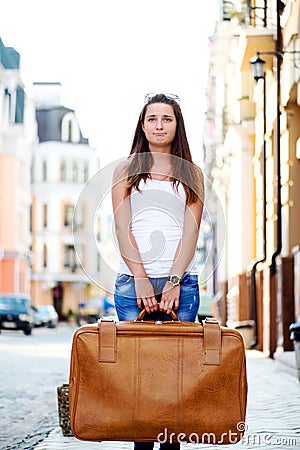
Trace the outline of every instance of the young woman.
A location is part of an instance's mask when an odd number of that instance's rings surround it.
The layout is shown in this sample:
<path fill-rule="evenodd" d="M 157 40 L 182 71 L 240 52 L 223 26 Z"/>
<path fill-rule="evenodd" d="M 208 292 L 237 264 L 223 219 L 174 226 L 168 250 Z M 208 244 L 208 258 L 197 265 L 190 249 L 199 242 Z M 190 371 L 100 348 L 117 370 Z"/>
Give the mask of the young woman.
<path fill-rule="evenodd" d="M 114 176 L 112 195 L 115 225 L 121 258 L 119 271 L 115 284 L 115 304 L 119 320 L 135 320 L 142 308 L 146 310 L 146 318 L 151 319 L 159 316 L 164 320 L 169 320 L 173 308 L 180 320 L 195 321 L 199 306 L 198 270 L 195 259 L 195 253 L 203 207 L 203 178 L 201 170 L 193 163 L 186 134 L 178 97 L 165 94 L 146 95 L 146 102 L 139 118 L 128 160 L 117 167 Z M 135 443 L 135 449 L 153 449 L 153 443 Z M 180 444 L 161 443 L 161 449 L 180 449 Z"/>

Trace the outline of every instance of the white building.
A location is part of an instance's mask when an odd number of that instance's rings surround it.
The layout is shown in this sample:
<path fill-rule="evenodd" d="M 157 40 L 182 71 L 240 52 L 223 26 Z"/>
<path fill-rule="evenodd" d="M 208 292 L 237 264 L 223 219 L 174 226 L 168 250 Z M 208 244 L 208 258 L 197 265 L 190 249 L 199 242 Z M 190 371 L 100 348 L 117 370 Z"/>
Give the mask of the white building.
<path fill-rule="evenodd" d="M 0 38 L 0 292 L 30 293 L 30 249 L 31 241 L 29 213 L 31 201 L 30 180 L 30 172 L 32 149 L 37 140 L 37 131 L 34 104 L 25 94 L 20 71 L 20 55 L 14 48 L 5 46 Z"/>
<path fill-rule="evenodd" d="M 84 206 L 80 204 L 81 211 L 77 210 L 73 225 L 73 215 L 75 206 L 84 185 L 99 169 L 99 160 L 96 150 L 90 147 L 87 139 L 83 138 L 74 111 L 65 107 L 60 104 L 60 83 L 35 83 L 36 95 L 35 97 L 39 142 L 34 150 L 32 170 L 32 251 L 33 255 L 32 274 L 32 294 L 35 304 L 46 304 L 53 303 L 61 317 L 66 317 L 71 310 L 75 312 L 79 304 L 91 295 L 92 282 L 88 275 L 90 268 L 100 270 L 98 253 L 89 241 L 94 238 L 94 232 L 88 226 L 89 202 L 88 198 Z M 76 253 L 74 246 L 74 237 L 76 241 Z"/>

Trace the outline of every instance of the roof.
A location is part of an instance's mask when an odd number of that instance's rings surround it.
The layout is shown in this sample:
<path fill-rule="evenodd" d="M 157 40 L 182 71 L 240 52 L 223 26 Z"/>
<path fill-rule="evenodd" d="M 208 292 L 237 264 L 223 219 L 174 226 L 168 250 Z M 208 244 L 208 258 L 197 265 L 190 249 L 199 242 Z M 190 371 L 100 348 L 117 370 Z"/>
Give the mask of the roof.
<path fill-rule="evenodd" d="M 20 67 L 20 56 L 18 52 L 13 48 L 11 47 L 6 47 L 3 43 L 3 42 L 0 37 L 0 64 L 6 69 L 17 69 L 17 71 Z"/>
<path fill-rule="evenodd" d="M 51 107 L 44 107 L 36 109 L 36 117 L 38 125 L 38 132 L 39 142 L 54 141 L 62 141 L 61 128 L 62 121 L 65 115 L 69 113 L 75 114 L 74 110 L 67 108 L 63 106 L 53 106 Z M 80 139 L 78 143 L 83 144 L 88 144 L 88 139 L 83 137 L 80 130 Z"/>

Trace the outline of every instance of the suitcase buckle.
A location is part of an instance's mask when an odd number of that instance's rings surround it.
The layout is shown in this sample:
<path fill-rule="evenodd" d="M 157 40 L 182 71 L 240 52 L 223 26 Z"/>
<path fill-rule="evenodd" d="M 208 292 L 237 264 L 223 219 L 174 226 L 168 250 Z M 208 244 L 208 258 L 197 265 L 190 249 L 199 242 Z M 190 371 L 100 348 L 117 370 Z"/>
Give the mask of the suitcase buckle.
<path fill-rule="evenodd" d="M 219 324 L 219 320 L 215 319 L 217 318 L 206 317 L 204 321 L 206 323 L 212 323 Z"/>

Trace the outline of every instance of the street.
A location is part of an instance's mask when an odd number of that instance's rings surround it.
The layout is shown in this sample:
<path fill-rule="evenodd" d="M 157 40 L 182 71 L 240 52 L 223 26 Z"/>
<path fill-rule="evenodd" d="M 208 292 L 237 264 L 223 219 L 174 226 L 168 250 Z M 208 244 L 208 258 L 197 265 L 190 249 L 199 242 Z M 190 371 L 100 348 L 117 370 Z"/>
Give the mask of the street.
<path fill-rule="evenodd" d="M 68 381 L 70 350 L 72 335 L 76 327 L 68 324 L 61 324 L 57 329 L 35 328 L 31 336 L 26 336 L 20 331 L 2 331 L 0 335 L 0 364 L 1 368 L 0 405 L 1 416 L 0 421 L 0 449 L 27 449 L 34 448 L 35 444 L 43 439 L 49 431 L 58 425 L 56 387 Z"/>
<path fill-rule="evenodd" d="M 72 336 L 77 326 L 68 324 L 60 324 L 57 329 L 40 328 L 34 330 L 32 336 L 25 336 L 22 332 L 8 331 L 0 333 L 0 354 L 1 374 L 0 403 L 1 414 L 0 425 L 1 429 L 0 446 L 1 450 L 35 450 L 92 449 L 97 448 L 105 450 L 112 449 L 132 449 L 132 443 L 112 442 L 92 443 L 80 441 L 73 437 L 64 437 L 58 422 L 56 387 L 68 381 L 69 363 Z M 247 413 L 246 433 L 244 439 L 233 447 L 243 449 L 264 449 L 278 448 L 294 450 L 300 447 L 299 405 L 300 399 L 300 387 L 297 378 L 280 370 L 274 361 L 255 351 L 247 351 L 247 368 L 249 389 Z M 213 448 L 210 445 L 198 445 L 186 443 L 181 446 L 187 449 Z M 213 446 L 222 449 L 233 448 L 232 445 Z"/>

